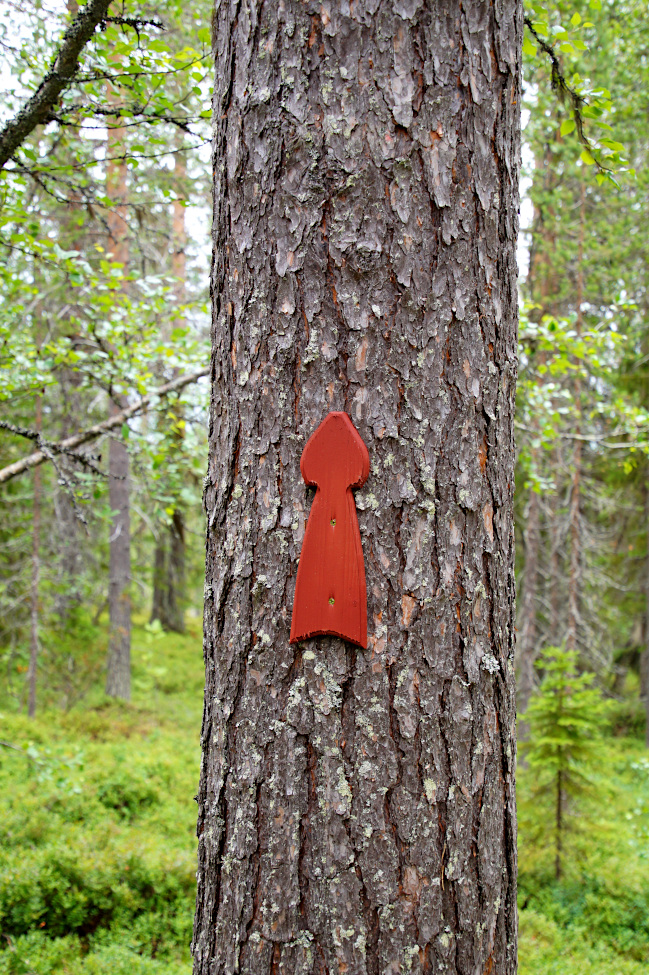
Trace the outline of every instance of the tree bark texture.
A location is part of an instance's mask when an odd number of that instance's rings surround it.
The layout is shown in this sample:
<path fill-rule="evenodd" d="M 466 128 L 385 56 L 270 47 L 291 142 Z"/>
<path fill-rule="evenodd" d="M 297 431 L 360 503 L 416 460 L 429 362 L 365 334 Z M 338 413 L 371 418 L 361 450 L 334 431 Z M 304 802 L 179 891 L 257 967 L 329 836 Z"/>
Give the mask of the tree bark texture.
<path fill-rule="evenodd" d="M 557 482 L 555 489 L 550 494 L 549 530 L 549 564 L 548 568 L 549 586 L 549 606 L 550 616 L 548 628 L 548 643 L 552 646 L 557 646 L 561 643 L 563 622 L 561 609 L 564 599 L 565 587 L 562 583 L 561 553 L 565 543 L 565 534 L 562 522 L 561 501 L 559 492 L 560 488 L 559 480 L 562 461 L 561 444 L 556 444 L 550 455 L 549 467 L 556 472 Z"/>
<path fill-rule="evenodd" d="M 206 480 L 205 701 L 199 811 L 198 895 L 193 948 L 195 975 L 226 973 L 514 973 L 516 966 L 516 893 L 513 491 L 517 310 L 515 255 L 518 201 L 521 15 L 520 4 L 358 0 L 354 4 L 284 0 L 278 4 L 232 0 L 215 5 L 215 187 L 210 455 Z M 370 476 L 356 498 L 368 583 L 368 650 L 328 636 L 289 646 L 292 598 L 310 499 L 298 467 L 305 441 L 330 410 L 347 410 L 370 452 Z"/>

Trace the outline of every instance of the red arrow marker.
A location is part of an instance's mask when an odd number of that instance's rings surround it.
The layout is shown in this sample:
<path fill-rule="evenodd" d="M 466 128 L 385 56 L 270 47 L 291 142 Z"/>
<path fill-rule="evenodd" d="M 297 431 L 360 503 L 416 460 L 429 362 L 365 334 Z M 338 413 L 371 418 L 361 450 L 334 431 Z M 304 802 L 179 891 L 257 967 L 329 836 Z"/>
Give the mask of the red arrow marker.
<path fill-rule="evenodd" d="M 290 640 L 291 644 L 318 635 L 336 635 L 365 649 L 367 645 L 367 617 L 365 573 L 361 541 L 352 489 L 365 483 L 369 473 L 369 455 L 366 447 L 347 414 L 343 412 L 330 412 L 308 440 L 301 457 L 301 473 L 306 484 L 317 487 L 306 528 L 297 574 Z"/>

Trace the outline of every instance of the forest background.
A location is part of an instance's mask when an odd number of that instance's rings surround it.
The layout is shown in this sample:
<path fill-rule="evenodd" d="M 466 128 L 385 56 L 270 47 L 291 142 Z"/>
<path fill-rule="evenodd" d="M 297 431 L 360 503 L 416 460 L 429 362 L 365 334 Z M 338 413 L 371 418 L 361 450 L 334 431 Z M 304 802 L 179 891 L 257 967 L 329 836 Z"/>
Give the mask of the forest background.
<path fill-rule="evenodd" d="M 74 75 L 40 125 L 9 153 L 0 177 L 0 401 L 0 668 L 0 930 L 0 973 L 186 973 L 195 889 L 195 820 L 202 683 L 200 624 L 203 566 L 202 482 L 206 456 L 209 225 L 210 7 L 167 3 L 104 7 Z M 646 710 L 649 705 L 649 208 L 649 10 L 645 1 L 526 4 L 520 355 L 516 500 L 518 581 L 519 817 L 521 973 L 645 972 L 649 961 L 649 767 Z M 4 2 L 0 8 L 2 124 L 14 116 L 46 75 L 77 5 Z"/>

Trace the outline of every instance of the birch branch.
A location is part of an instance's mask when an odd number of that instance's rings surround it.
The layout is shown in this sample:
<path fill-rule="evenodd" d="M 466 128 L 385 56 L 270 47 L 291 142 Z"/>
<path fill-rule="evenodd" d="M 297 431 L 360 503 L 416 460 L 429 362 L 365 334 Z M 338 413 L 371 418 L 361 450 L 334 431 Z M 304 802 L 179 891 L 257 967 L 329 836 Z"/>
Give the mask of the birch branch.
<path fill-rule="evenodd" d="M 0 484 L 5 483 L 28 470 L 40 465 L 50 458 L 50 454 L 65 454 L 75 457 L 76 448 L 97 438 L 121 425 L 130 418 L 149 409 L 153 400 L 180 389 L 195 382 L 200 378 L 209 374 L 209 368 L 203 368 L 192 373 L 179 377 L 146 395 L 132 405 L 125 408 L 118 413 L 101 422 L 59 442 L 45 442 L 45 447 L 0 470 Z M 31 432 L 16 428 L 1 420 L 0 427 L 22 436 L 32 439 Z"/>
<path fill-rule="evenodd" d="M 90 0 L 72 21 L 64 33 L 56 56 L 49 70 L 34 93 L 23 106 L 14 118 L 9 120 L 0 131 L 0 170 L 4 167 L 25 140 L 37 126 L 46 122 L 61 93 L 69 84 L 77 70 L 81 52 L 93 35 L 98 25 L 106 20 L 106 16 L 111 0 Z"/>

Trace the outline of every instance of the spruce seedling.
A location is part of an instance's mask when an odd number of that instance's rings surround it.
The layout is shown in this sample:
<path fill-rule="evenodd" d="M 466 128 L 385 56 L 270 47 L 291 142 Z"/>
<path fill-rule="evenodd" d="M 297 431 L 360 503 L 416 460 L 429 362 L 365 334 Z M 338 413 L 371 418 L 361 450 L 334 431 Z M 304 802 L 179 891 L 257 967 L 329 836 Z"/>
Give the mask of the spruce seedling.
<path fill-rule="evenodd" d="M 536 780 L 531 793 L 537 801 L 551 803 L 554 826 L 555 877 L 561 880 L 564 855 L 564 839 L 569 817 L 574 811 L 579 800 L 591 787 L 591 775 L 601 751 L 601 735 L 606 725 L 609 706 L 598 687 L 593 686 L 593 673 L 577 673 L 577 653 L 551 646 L 543 651 L 536 665 L 545 673 L 540 686 L 531 699 L 525 716 L 529 726 L 529 739 L 521 744 L 521 750 Z"/>

